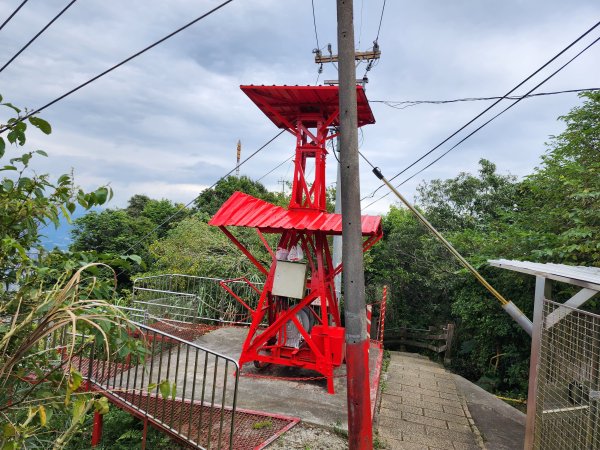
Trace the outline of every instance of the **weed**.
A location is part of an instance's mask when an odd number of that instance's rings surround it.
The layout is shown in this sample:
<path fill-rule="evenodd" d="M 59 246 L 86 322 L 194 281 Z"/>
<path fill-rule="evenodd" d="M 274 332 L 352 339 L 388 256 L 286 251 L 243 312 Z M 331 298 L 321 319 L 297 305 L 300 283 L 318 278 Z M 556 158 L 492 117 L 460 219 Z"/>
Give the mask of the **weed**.
<path fill-rule="evenodd" d="M 340 437 L 345 438 L 343 439 L 348 439 L 348 431 L 342 428 L 342 424 L 340 420 L 337 420 L 333 426 L 333 432 Z"/>
<path fill-rule="evenodd" d="M 257 430 L 259 430 L 267 428 L 271 428 L 273 425 L 272 421 L 267 419 L 262 421 L 256 422 L 252 425 L 252 429 Z"/>

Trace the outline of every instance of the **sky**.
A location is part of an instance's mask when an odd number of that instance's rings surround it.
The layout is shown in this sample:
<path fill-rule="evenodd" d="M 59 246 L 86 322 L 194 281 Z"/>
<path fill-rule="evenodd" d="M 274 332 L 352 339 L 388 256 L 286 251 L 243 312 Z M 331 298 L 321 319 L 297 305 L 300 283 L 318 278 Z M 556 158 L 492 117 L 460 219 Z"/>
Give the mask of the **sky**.
<path fill-rule="evenodd" d="M 41 115 L 54 126 L 50 137 L 32 131 L 28 137 L 29 149 L 44 149 L 50 156 L 35 163 L 36 171 L 56 176 L 74 170 L 76 182 L 86 190 L 110 183 L 115 195 L 109 206 L 123 207 L 134 193 L 187 203 L 235 166 L 237 140 L 242 141 L 242 160 L 279 132 L 238 87 L 243 84 L 315 85 L 318 75 L 312 52 L 317 46 L 310 0 L 236 0 L 174 37 L 44 111 Z M 413 1 L 387 0 L 378 37 L 382 57 L 368 74 L 367 97 L 373 101 L 434 100 L 503 95 L 600 19 L 600 2 L 593 0 L 507 0 L 500 2 L 473 0 L 429 0 Z M 79 0 L 0 75 L 0 94 L 15 105 L 36 109 L 220 4 L 215 0 L 128 0 Z M 564 128 L 557 118 L 581 102 L 574 93 L 526 99 L 473 136 L 432 167 L 402 186 L 401 191 L 412 200 L 420 182 L 476 171 L 480 157 L 494 161 L 500 173 L 521 177 L 533 172 L 546 148 L 545 142 Z M 401 110 L 373 102 L 376 124 L 365 126 L 359 136 L 361 152 L 390 178 L 488 106 L 489 102 L 419 105 Z M 65 0 L 29 0 L 0 33 L 0 66 L 11 57 L 69 2 Z M 540 92 L 600 87 L 600 47 L 598 43 L 536 91 Z M 285 133 L 241 168 L 240 173 L 257 180 L 293 154 L 295 139 Z M 381 16 L 383 0 L 354 0 L 356 49 L 363 51 L 372 48 Z M 325 50 L 329 42 L 337 54 L 335 1 L 314 0 L 318 45 Z M 600 35 L 600 26 L 576 47 L 515 93 L 525 93 Z M 271 190 L 281 189 L 280 179 L 291 180 L 292 169 L 290 161 L 260 180 Z M 380 185 L 368 166 L 361 161 L 361 189 L 363 198 Z M 370 214 L 384 214 L 395 200 L 390 195 L 363 210 Z M 23 0 L 0 0 L 1 23 Z M 462 137 L 462 133 L 405 174 L 410 176 Z M 317 81 L 337 79 L 336 67 L 327 63 Z M 335 183 L 335 158 L 329 157 L 327 184 Z M 363 203 L 364 207 L 386 192 L 385 188 Z M 365 73 L 365 63 L 357 67 L 358 79 Z M 7 114 L 0 109 L 0 124 Z"/>

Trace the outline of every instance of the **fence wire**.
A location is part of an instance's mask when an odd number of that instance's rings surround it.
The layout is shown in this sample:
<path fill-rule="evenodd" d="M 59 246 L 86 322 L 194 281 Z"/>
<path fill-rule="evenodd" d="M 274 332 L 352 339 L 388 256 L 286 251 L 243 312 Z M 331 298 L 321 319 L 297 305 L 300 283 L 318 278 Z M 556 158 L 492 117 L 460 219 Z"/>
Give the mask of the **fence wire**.
<path fill-rule="evenodd" d="M 543 321 L 539 365 L 535 423 L 534 448 L 546 450 L 581 449 L 600 449 L 600 316 L 584 311 L 568 307 L 545 299 L 543 306 Z"/>
<path fill-rule="evenodd" d="M 250 325 L 251 317 L 248 311 L 220 286 L 221 279 L 182 275 L 178 274 L 166 274 L 135 279 L 133 289 L 132 308 L 126 308 L 133 320 L 155 326 L 159 323 L 177 326 L 182 323 L 202 323 Z M 233 281 L 227 285 L 251 307 L 255 308 L 258 302 L 259 296 L 248 284 L 242 281 Z M 262 283 L 253 283 L 257 288 L 262 289 Z"/>

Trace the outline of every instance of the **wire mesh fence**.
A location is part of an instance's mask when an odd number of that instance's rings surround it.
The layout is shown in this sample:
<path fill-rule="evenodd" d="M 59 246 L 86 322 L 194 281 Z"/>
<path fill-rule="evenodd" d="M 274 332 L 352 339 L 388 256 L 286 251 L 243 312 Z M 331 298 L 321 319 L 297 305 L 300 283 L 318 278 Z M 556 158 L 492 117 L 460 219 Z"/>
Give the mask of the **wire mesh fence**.
<path fill-rule="evenodd" d="M 535 418 L 534 448 L 548 450 L 579 449 L 600 449 L 600 316 L 582 310 L 576 309 L 548 300 L 543 301 L 543 325 L 541 329 L 541 349 L 539 359 L 538 379 Z"/>
<path fill-rule="evenodd" d="M 128 311 L 131 318 L 144 324 L 181 326 L 180 324 L 195 324 L 200 323 L 248 325 L 251 320 L 249 311 L 221 286 L 223 279 L 192 276 L 177 274 L 167 274 L 162 275 L 139 278 L 134 281 L 132 303 L 131 308 L 122 308 Z M 243 280 L 234 280 L 227 283 L 228 288 L 243 300 L 251 307 L 255 308 L 259 299 L 262 283 L 249 283 Z M 258 291 L 252 287 L 258 287 Z"/>

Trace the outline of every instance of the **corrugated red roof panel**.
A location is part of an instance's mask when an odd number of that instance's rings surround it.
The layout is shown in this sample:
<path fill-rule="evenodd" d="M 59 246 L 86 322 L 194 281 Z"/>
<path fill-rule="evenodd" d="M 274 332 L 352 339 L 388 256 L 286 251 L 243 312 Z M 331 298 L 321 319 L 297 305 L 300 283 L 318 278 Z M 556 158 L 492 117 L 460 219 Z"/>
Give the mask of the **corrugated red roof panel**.
<path fill-rule="evenodd" d="M 295 122 L 300 115 L 315 114 L 322 118 L 327 118 L 339 108 L 338 86 L 265 86 L 241 85 L 241 89 L 267 116 L 277 127 L 286 129 L 295 126 Z M 357 85 L 357 102 L 358 126 L 376 123 L 373 114 L 362 86 Z M 336 118 L 331 125 L 338 126 L 340 121 Z M 312 127 L 316 126 L 316 122 L 312 124 L 305 121 L 305 125 Z"/>
<path fill-rule="evenodd" d="M 288 210 L 241 192 L 235 192 L 222 206 L 208 223 L 214 226 L 237 226 L 258 228 L 262 231 L 275 233 L 287 230 L 322 231 L 332 235 L 339 235 L 342 231 L 342 215 L 308 210 Z M 362 234 L 368 236 L 381 234 L 381 216 L 361 216 Z"/>

